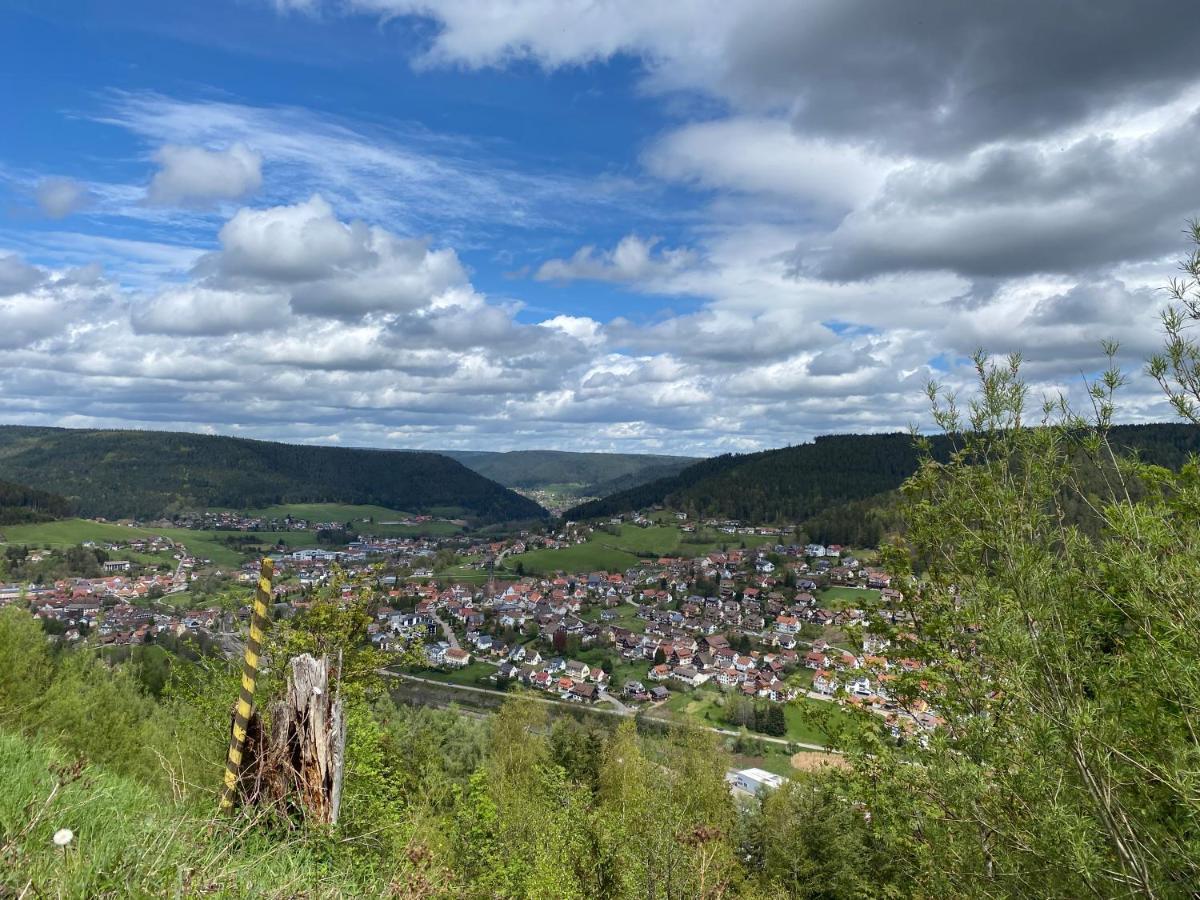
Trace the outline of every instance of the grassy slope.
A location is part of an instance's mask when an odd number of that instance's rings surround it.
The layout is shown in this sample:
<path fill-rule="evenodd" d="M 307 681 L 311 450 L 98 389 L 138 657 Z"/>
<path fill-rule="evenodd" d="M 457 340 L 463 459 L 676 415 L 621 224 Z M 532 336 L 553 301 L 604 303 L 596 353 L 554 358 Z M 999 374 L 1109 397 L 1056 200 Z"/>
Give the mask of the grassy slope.
<path fill-rule="evenodd" d="M 137 782 L 88 766 L 79 778 L 55 791 L 55 768 L 68 761 L 62 755 L 10 733 L 0 732 L 0 765 L 5 790 L 0 791 L 0 847 L 6 850 L 0 870 L 0 895 L 73 897 L 124 896 L 189 896 L 216 891 L 220 896 L 332 896 L 381 893 L 385 886 L 358 883 L 351 872 L 333 870 L 294 843 L 265 836 L 261 828 L 247 827 L 246 821 L 218 819 L 209 808 L 174 805 Z M 70 828 L 76 836 L 65 851 L 55 847 L 51 837 L 59 828 Z"/>
<path fill-rule="evenodd" d="M 640 554 L 652 554 L 656 556 L 699 556 L 723 546 L 738 548 L 744 543 L 749 547 L 774 542 L 777 538 L 754 535 L 728 535 L 717 533 L 705 536 L 712 540 L 683 542 L 683 533 L 674 525 L 657 525 L 644 528 L 627 524 L 620 527 L 620 534 L 616 536 L 600 530 L 593 531 L 586 543 L 559 550 L 537 550 L 504 558 L 504 565 L 512 572 L 520 561 L 526 573 L 551 573 L 559 570 L 574 573 L 603 570 L 622 571 L 638 564 Z"/>
<path fill-rule="evenodd" d="M 221 543 L 218 538 L 223 534 L 176 528 L 144 528 L 123 526 L 82 519 L 66 519 L 53 522 L 6 527 L 0 530 L 8 543 L 36 546 L 67 547 L 87 541 L 104 542 L 128 541 L 135 538 L 162 535 L 181 542 L 195 555 L 212 559 L 219 566 L 236 566 L 243 558 L 243 554 Z M 311 543 L 311 537 L 305 534 L 291 533 L 283 536 L 292 540 L 302 539 L 305 544 Z M 272 536 L 261 534 L 262 540 L 267 541 Z"/>

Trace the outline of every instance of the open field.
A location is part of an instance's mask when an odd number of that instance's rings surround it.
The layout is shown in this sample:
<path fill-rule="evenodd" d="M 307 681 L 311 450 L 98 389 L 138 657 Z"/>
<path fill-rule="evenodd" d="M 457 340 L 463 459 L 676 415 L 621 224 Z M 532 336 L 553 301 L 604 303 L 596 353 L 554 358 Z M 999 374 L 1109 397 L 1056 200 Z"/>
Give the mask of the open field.
<path fill-rule="evenodd" d="M 818 591 L 818 600 L 822 606 L 835 610 L 855 607 L 865 602 L 879 600 L 880 591 L 874 589 L 840 586 L 831 586 Z"/>
<path fill-rule="evenodd" d="M 373 519 L 377 522 L 398 520 L 410 517 L 410 513 L 373 505 L 361 505 L 330 503 L 303 503 L 278 505 L 247 511 L 250 515 L 268 518 L 282 518 L 289 516 L 314 522 L 358 522 L 364 519 Z"/>
<path fill-rule="evenodd" d="M 486 679 L 498 670 L 498 666 L 483 661 L 474 661 L 461 669 L 444 671 L 436 669 L 431 669 L 414 672 L 419 677 L 456 685 L 481 686 L 495 688 L 495 685 Z"/>
<path fill-rule="evenodd" d="M 311 524 L 322 522 L 343 524 L 347 522 L 351 523 L 353 531 L 384 537 L 428 536 L 447 536 L 463 531 L 461 527 L 445 521 L 431 521 L 413 525 L 392 524 L 411 517 L 411 513 L 378 506 L 329 503 L 308 503 L 304 504 L 285 504 L 247 511 L 251 515 L 266 518 L 283 518 L 287 516 L 305 520 Z"/>
<path fill-rule="evenodd" d="M 65 518 L 55 522 L 41 522 L 19 526 L 8 526 L 0 530 L 8 544 L 24 544 L 33 547 L 70 547 L 90 540 L 98 543 L 126 541 L 158 535 L 178 541 L 196 556 L 211 559 L 216 565 L 231 566 L 240 564 L 245 555 L 220 541 L 221 536 L 236 532 L 198 532 L 185 528 L 134 528 L 108 522 L 93 522 L 87 518 Z M 161 559 L 157 554 L 148 554 L 147 558 Z M 312 537 L 301 533 L 307 543 Z M 270 540 L 270 535 L 263 535 L 263 540 Z"/>
<path fill-rule="evenodd" d="M 774 537 L 755 535 L 729 535 L 718 532 L 684 535 L 676 524 L 666 524 L 644 527 L 624 523 L 615 534 L 596 528 L 586 543 L 558 550 L 537 550 L 505 558 L 504 565 L 511 573 L 520 562 L 524 572 L 532 574 L 548 574 L 558 571 L 577 573 L 596 571 L 622 571 L 636 565 L 642 560 L 662 556 L 698 556 L 723 548 L 755 547 L 776 541 Z"/>
<path fill-rule="evenodd" d="M 845 714 L 834 704 L 802 697 L 783 705 L 787 729 L 782 738 L 791 741 L 824 745 L 828 744 L 829 736 L 822 727 L 822 719 L 827 716 L 837 717 Z M 734 728 L 724 720 L 722 708 L 717 704 L 721 695 L 718 690 L 705 688 L 691 690 L 675 690 L 663 708 L 675 717 L 710 727 Z"/>
<path fill-rule="evenodd" d="M 519 563 L 523 572 L 530 574 L 551 574 L 559 570 L 571 573 L 585 573 L 595 571 L 622 571 L 636 565 L 638 559 L 633 554 L 607 547 L 592 540 L 584 544 L 558 550 L 549 549 L 537 550 L 517 555 L 506 557 L 501 565 L 510 573 L 516 572 Z"/>

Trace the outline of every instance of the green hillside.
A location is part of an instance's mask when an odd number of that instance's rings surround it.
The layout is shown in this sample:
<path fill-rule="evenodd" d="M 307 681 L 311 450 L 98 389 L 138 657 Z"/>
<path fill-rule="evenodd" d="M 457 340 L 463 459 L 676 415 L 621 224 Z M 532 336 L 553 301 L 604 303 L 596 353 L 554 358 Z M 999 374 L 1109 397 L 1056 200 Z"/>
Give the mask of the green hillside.
<path fill-rule="evenodd" d="M 729 518 L 758 522 L 804 523 L 809 521 L 829 539 L 867 545 L 878 527 L 859 528 L 865 516 L 884 523 L 894 498 L 889 495 L 917 468 L 918 453 L 911 435 L 901 433 L 870 435 L 834 435 L 817 437 L 814 442 L 750 454 L 720 456 L 691 465 L 675 475 L 576 506 L 563 515 L 570 520 L 617 514 L 660 504 L 687 511 L 691 516 Z M 1146 461 L 1177 470 L 1193 454 L 1200 453 L 1200 428 L 1188 424 L 1115 425 L 1109 436 L 1116 449 L 1138 453 Z M 944 460 L 950 455 L 951 439 L 940 435 L 931 441 L 935 458 Z M 853 531 L 855 536 L 840 536 L 840 531 Z"/>
<path fill-rule="evenodd" d="M 591 453 L 545 450 L 526 450 L 502 452 L 474 451 L 439 451 L 484 476 L 511 488 L 538 489 L 551 485 L 579 485 L 581 494 L 600 495 L 675 473 L 695 462 L 694 458 L 673 456 L 608 453 Z"/>
<path fill-rule="evenodd" d="M 37 490 L 5 481 L 0 481 L 0 525 L 48 521 L 66 515 L 70 509 L 67 500 L 55 493 Z"/>
<path fill-rule="evenodd" d="M 228 437 L 165 432 L 67 429 L 0 426 L 0 476 L 40 490 L 52 490 L 65 496 L 78 515 L 110 517 L 149 517 L 202 508 L 259 508 L 298 503 L 370 504 L 395 510 L 461 515 L 480 521 L 490 522 L 542 517 L 545 512 L 533 502 L 441 455 L 417 452 L 304 446 Z"/>

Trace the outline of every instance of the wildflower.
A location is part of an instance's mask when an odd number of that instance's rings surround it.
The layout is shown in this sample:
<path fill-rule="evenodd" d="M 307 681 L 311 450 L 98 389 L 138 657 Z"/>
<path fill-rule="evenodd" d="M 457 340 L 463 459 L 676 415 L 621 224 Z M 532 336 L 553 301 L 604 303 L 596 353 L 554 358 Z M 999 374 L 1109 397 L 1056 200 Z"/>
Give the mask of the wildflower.
<path fill-rule="evenodd" d="M 67 828 L 62 828 L 55 832 L 53 839 L 54 844 L 60 847 L 66 847 L 72 841 L 74 834 L 72 830 Z"/>

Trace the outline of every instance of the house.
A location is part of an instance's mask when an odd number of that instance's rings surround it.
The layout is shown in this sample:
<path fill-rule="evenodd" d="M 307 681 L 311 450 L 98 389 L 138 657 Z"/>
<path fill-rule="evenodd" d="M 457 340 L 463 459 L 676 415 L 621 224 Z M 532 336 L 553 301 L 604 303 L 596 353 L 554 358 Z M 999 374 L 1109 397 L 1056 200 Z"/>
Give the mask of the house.
<path fill-rule="evenodd" d="M 589 703 L 594 702 L 598 696 L 598 689 L 596 685 L 584 683 L 576 683 L 569 689 L 568 699 Z"/>
<path fill-rule="evenodd" d="M 817 650 L 812 650 L 804 656 L 804 663 L 807 668 L 814 670 L 819 670 L 825 667 L 828 663 L 826 654 Z"/>
<path fill-rule="evenodd" d="M 627 698 L 635 700 L 649 700 L 650 694 L 640 681 L 629 681 L 624 685 L 623 692 Z"/>
<path fill-rule="evenodd" d="M 565 667 L 565 674 L 574 679 L 587 679 L 591 668 L 585 663 L 579 661 L 571 660 L 566 662 Z"/>
<path fill-rule="evenodd" d="M 462 668 L 468 665 L 471 659 L 471 654 L 467 651 L 460 648 L 449 648 L 444 652 L 443 657 L 445 664 L 454 668 Z"/>
<path fill-rule="evenodd" d="M 708 680 L 708 676 L 698 672 L 695 668 L 688 666 L 679 666 L 671 673 L 674 678 L 690 686 L 696 686 Z"/>
<path fill-rule="evenodd" d="M 650 689 L 649 694 L 652 701 L 657 702 L 665 700 L 669 698 L 670 694 L 669 690 L 660 685 Z"/>
<path fill-rule="evenodd" d="M 658 681 L 663 681 L 670 677 L 670 669 L 665 663 L 654 666 L 649 672 L 647 677 L 651 680 Z"/>
<path fill-rule="evenodd" d="M 739 790 L 754 796 L 765 790 L 776 790 L 789 780 L 785 777 L 768 772 L 758 768 L 750 768 L 746 769 L 727 772 L 726 779 L 732 790 Z"/>

